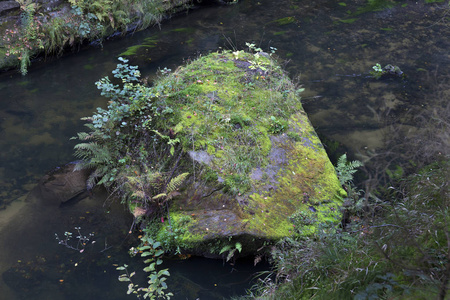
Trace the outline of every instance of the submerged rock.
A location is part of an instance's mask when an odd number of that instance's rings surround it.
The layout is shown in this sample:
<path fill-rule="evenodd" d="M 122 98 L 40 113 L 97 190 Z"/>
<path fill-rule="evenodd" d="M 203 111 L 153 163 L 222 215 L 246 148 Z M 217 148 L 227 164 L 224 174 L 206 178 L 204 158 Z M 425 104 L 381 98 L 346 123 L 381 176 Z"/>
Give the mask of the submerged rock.
<path fill-rule="evenodd" d="M 74 171 L 75 163 L 69 163 L 50 172 L 41 178 L 39 182 L 32 192 L 37 195 L 43 205 L 53 205 L 53 206 L 74 204 L 89 196 L 86 183 L 90 173 L 89 169 Z"/>

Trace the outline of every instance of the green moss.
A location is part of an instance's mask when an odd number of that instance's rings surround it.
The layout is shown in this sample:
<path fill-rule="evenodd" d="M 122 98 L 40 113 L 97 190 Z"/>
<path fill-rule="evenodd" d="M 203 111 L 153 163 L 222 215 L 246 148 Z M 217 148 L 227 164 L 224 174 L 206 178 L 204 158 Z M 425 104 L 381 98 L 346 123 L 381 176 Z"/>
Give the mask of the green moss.
<path fill-rule="evenodd" d="M 168 220 L 161 224 L 160 228 L 156 236 L 156 239 L 161 242 L 165 250 L 174 252 L 179 250 L 181 248 L 190 248 L 195 243 L 201 241 L 202 237 L 201 235 L 195 235 L 191 233 L 187 230 L 187 226 L 188 226 L 195 222 L 192 217 L 187 215 L 174 213 L 170 215 L 170 221 Z"/>
<path fill-rule="evenodd" d="M 272 33 L 276 36 L 280 35 L 284 35 L 288 32 L 286 31 L 280 31 Z"/>
<path fill-rule="evenodd" d="M 287 25 L 295 22 L 295 17 L 291 17 L 293 16 L 289 17 L 281 18 L 271 22 L 272 23 L 276 23 L 281 26 L 283 25 Z"/>
<path fill-rule="evenodd" d="M 173 29 L 172 32 L 188 33 L 192 33 L 196 31 L 195 30 L 194 28 L 176 28 L 178 29 Z"/>
<path fill-rule="evenodd" d="M 119 54 L 119 56 L 132 56 L 137 54 L 140 49 L 147 48 L 153 48 L 156 46 L 152 45 L 134 45 L 136 46 L 131 46 L 127 48 L 127 50 Z"/>

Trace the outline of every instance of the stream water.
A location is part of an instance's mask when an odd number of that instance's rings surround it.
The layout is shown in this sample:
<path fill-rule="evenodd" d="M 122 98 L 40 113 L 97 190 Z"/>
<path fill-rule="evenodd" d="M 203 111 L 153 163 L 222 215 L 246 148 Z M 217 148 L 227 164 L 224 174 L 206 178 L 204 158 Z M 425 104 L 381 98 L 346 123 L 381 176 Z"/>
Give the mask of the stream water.
<path fill-rule="evenodd" d="M 105 107 L 105 101 L 93 83 L 115 68 L 119 56 L 128 57 L 150 81 L 161 67 L 174 68 L 186 61 L 220 48 L 243 49 L 246 42 L 254 42 L 263 49 L 277 48 L 277 54 L 292 77 L 306 89 L 302 101 L 316 131 L 334 147 L 340 147 L 360 158 L 397 146 L 405 135 L 420 133 L 421 126 L 414 117 L 428 111 L 441 111 L 447 104 L 450 55 L 448 4 L 404 1 L 399 4 L 380 1 L 345 1 L 243 0 L 239 4 L 221 6 L 207 5 L 177 16 L 156 27 L 121 38 L 105 42 L 102 48 L 91 48 L 43 63 L 35 63 L 24 78 L 14 72 L 0 74 L 0 275 L 0 299 L 133 299 L 126 295 L 126 284 L 118 282 L 114 264 L 127 264 L 137 270 L 142 268 L 138 261 L 128 256 L 127 249 L 136 243 L 135 237 L 127 236 L 131 221 L 119 204 L 107 202 L 102 192 L 66 208 L 43 206 L 38 194 L 31 191 L 41 177 L 50 170 L 73 160 L 73 141 L 68 139 L 83 129 L 81 117 L 90 116 L 97 106 Z M 234 266 L 218 261 L 192 259 L 167 262 L 172 274 L 170 287 L 178 299 L 220 299 L 245 293 L 254 272 L 267 269 L 267 264 L 253 268 L 253 261 L 238 261 Z M 97 243 L 83 253 L 59 246 L 54 233 L 62 237 L 65 231 L 73 231 L 75 226 L 81 227 L 82 235 L 93 233 Z M 406 74 L 405 78 L 374 79 L 368 75 L 375 63 L 397 65 Z M 392 128 L 402 132 L 402 137 L 392 135 Z"/>

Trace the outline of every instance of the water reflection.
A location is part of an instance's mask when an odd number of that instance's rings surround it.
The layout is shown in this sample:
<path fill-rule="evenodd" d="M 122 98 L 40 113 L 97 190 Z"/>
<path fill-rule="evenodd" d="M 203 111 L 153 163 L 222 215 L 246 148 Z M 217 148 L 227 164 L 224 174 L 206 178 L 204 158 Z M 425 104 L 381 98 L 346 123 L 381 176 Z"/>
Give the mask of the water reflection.
<path fill-rule="evenodd" d="M 133 50 L 130 63 L 139 65 L 142 72 L 151 82 L 160 67 L 175 68 L 186 60 L 219 48 L 245 48 L 245 42 L 254 42 L 265 50 L 270 46 L 278 48 L 277 54 L 286 61 L 285 66 L 291 76 L 306 88 L 303 103 L 313 125 L 322 136 L 339 143 L 354 152 L 364 153 L 382 148 L 390 125 L 412 128 L 416 125 L 410 116 L 436 104 L 436 99 L 423 97 L 424 92 L 434 91 L 436 81 L 447 74 L 450 61 L 449 40 L 440 37 L 449 35 L 449 28 L 441 22 L 445 12 L 443 4 L 408 3 L 361 14 L 363 4 L 356 1 L 345 2 L 345 6 L 332 1 L 309 2 L 288 0 L 276 1 L 262 0 L 258 1 L 243 1 L 237 5 L 205 7 L 176 17 L 164 23 L 160 29 L 156 27 L 118 40 L 106 42 L 103 48 L 85 50 L 45 64 L 34 64 L 26 78 L 10 73 L 0 75 L 0 179 L 0 208 L 8 208 L 0 212 L 0 272 L 8 271 L 5 279 L 20 285 L 18 299 L 26 296 L 35 299 L 72 299 L 83 297 L 89 299 L 122 299 L 126 288 L 117 282 L 112 260 L 98 248 L 79 262 L 80 253 L 72 253 L 55 242 L 54 234 L 79 225 L 83 230 L 99 232 L 100 245 L 117 234 L 118 240 L 125 237 L 129 225 L 122 215 L 123 209 L 118 208 L 114 234 L 109 233 L 107 224 L 113 220 L 102 205 L 104 200 L 87 199 L 68 209 L 40 206 L 35 196 L 26 197 L 42 174 L 58 165 L 72 161 L 73 142 L 68 139 L 83 129 L 80 117 L 91 115 L 97 106 L 106 106 L 93 83 L 116 67 L 117 57 Z M 224 271 L 220 265 L 210 268 L 212 262 L 199 260 L 190 265 L 186 262 L 176 262 L 173 277 L 186 265 L 186 271 L 181 271 L 179 277 L 186 281 L 198 276 L 205 285 L 175 288 L 186 295 L 203 294 L 206 299 L 231 289 L 220 290 L 220 274 L 228 274 L 231 270 Z M 367 75 L 375 63 L 399 65 L 407 76 L 406 80 L 392 79 L 377 81 Z M 125 245 L 114 253 L 117 263 L 124 263 L 128 258 Z M 11 267 L 30 271 L 33 276 L 27 279 L 17 278 Z M 1 283 L 0 293 L 7 295 L 6 285 Z M 216 275 L 209 274 L 210 269 L 219 269 Z M 191 267 L 206 264 L 202 269 Z"/>

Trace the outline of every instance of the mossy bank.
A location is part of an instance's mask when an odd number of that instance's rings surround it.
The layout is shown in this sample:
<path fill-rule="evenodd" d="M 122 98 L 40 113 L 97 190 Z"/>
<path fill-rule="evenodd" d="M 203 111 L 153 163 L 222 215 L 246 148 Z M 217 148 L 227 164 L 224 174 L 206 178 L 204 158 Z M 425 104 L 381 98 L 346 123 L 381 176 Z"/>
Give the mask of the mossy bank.
<path fill-rule="evenodd" d="M 217 256 L 226 247 L 235 246 L 243 254 L 256 253 L 261 247 L 297 232 L 306 235 L 314 234 L 319 223 L 336 222 L 340 219 L 340 198 L 346 193 L 341 189 L 335 170 L 303 110 L 300 99 L 301 88 L 297 87 L 269 54 L 249 44 L 250 52 L 238 51 L 219 52 L 200 57 L 173 72 L 165 69 L 151 88 L 139 83 L 131 85 L 126 81 L 141 74 L 133 67 L 121 64 L 115 74 L 122 74 L 123 70 L 133 68 L 128 75 L 119 75 L 128 91 L 111 94 L 110 79 L 104 79 L 96 84 L 111 98 L 109 110 L 101 110 L 89 120 L 92 132 L 78 135 L 81 140 L 93 139 L 102 150 L 89 148 L 92 143 L 78 145 L 78 155 L 86 160 L 91 159 L 85 166 L 97 168 L 94 177 L 116 190 L 122 190 L 122 195 L 137 219 L 151 228 L 147 232 L 163 244 L 166 250 L 179 251 L 207 256 Z M 113 162 L 102 160 L 99 153 L 108 147 L 112 150 L 107 157 L 114 157 Z M 130 97 L 129 90 L 139 91 Z"/>
<path fill-rule="evenodd" d="M 0 41 L 0 71 L 19 66 L 22 74 L 26 74 L 32 59 L 37 57 L 41 54 L 50 55 L 58 55 L 69 49 L 79 49 L 81 44 L 101 45 L 105 38 L 136 31 L 158 24 L 164 19 L 178 12 L 188 9 L 203 1 L 191 0 L 134 0 L 128 1 L 122 0 L 118 1 L 104 0 L 20 0 L 16 1 L 0 1 L 0 32 L 3 37 Z M 216 1 L 225 3 L 229 1 Z"/>

